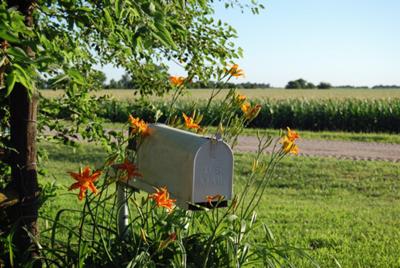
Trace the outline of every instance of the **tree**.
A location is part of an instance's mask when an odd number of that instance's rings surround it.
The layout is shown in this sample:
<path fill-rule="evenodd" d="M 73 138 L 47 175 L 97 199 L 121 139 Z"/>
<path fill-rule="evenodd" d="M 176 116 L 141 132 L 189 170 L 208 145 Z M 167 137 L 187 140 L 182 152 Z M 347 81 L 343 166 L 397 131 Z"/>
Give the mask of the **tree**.
<path fill-rule="evenodd" d="M 315 89 L 316 87 L 313 83 L 309 82 L 306 84 L 306 88 L 309 89 Z"/>
<path fill-rule="evenodd" d="M 307 81 L 301 78 L 293 81 L 289 81 L 285 88 L 288 89 L 302 89 L 307 88 Z"/>
<path fill-rule="evenodd" d="M 17 227 L 14 242 L 22 253 L 29 249 L 31 259 L 37 254 L 35 237 L 38 233 L 37 222 L 40 189 L 37 178 L 36 129 L 44 129 L 45 124 L 61 134 L 56 136 L 67 142 L 70 129 L 62 131 L 51 117 L 52 112 L 48 109 L 37 117 L 37 104 L 38 96 L 36 86 L 40 74 L 50 77 L 51 86 L 65 89 L 65 97 L 61 99 L 63 106 L 75 115 L 70 118 L 76 120 L 77 130 L 96 119 L 95 114 L 96 102 L 90 101 L 89 91 L 98 87 L 103 78 L 92 68 L 96 64 L 110 63 L 116 66 L 125 68 L 131 77 L 140 78 L 138 88 L 141 94 L 162 94 L 170 89 L 165 68 L 159 68 L 163 59 L 174 60 L 182 64 L 191 79 L 195 76 L 205 81 L 216 76 L 219 70 L 223 69 L 229 61 L 240 56 L 241 52 L 229 40 L 237 36 L 233 28 L 212 18 L 212 1 L 196 0 L 183 1 L 127 0 L 82 1 L 74 0 L 7 0 L 0 3 L 0 102 L 5 104 L 0 132 L 5 133 L 0 145 L 9 154 L 1 165 L 11 167 L 11 180 L 6 173 L 0 176 L 10 182 L 7 187 L 6 196 L 13 195 L 19 202 L 18 213 L 11 215 L 13 223 L 23 219 Z M 257 14 L 258 4 L 253 4 L 252 9 Z M 88 135 L 86 130 L 81 132 L 84 137 Z M 42 105 L 46 105 L 47 101 L 42 99 Z"/>
<path fill-rule="evenodd" d="M 118 82 L 113 79 L 111 79 L 107 88 L 111 89 L 115 89 L 119 88 Z"/>
<path fill-rule="evenodd" d="M 289 81 L 285 88 L 288 89 L 315 89 L 316 87 L 313 83 L 309 82 L 308 82 L 305 80 L 300 78 L 300 79 L 295 80 L 293 81 Z"/>
<path fill-rule="evenodd" d="M 104 88 L 107 78 L 104 72 L 103 72 L 99 70 L 93 70 L 92 77 L 93 81 L 94 79 L 94 83 L 96 87 L 97 88 Z"/>
<path fill-rule="evenodd" d="M 332 85 L 330 83 L 324 82 L 320 82 L 317 87 L 319 88 L 317 89 L 328 89 L 332 88 Z"/>

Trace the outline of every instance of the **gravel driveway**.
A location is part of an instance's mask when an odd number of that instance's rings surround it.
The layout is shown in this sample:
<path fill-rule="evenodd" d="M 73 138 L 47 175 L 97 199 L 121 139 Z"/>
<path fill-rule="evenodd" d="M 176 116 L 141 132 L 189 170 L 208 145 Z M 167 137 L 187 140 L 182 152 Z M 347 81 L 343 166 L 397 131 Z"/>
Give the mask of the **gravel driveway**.
<path fill-rule="evenodd" d="M 298 139 L 296 143 L 298 144 L 300 151 L 299 155 L 308 156 L 315 156 L 332 157 L 340 159 L 365 160 L 377 160 L 395 162 L 400 162 L 400 144 L 392 144 L 368 142 L 338 141 L 312 140 Z M 235 148 L 235 151 L 248 152 L 252 152 L 256 151 L 258 142 L 256 137 L 247 136 L 243 136 L 238 138 L 238 144 Z M 270 146 L 266 151 L 271 151 L 273 146 Z"/>

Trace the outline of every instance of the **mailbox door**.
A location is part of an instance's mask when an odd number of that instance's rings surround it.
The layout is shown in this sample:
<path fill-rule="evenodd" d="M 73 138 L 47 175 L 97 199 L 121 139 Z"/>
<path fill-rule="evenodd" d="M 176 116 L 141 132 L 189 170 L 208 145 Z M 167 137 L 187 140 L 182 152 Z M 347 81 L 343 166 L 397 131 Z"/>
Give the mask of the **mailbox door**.
<path fill-rule="evenodd" d="M 197 203 L 206 202 L 207 200 L 206 196 L 219 194 L 224 196 L 226 201 L 232 198 L 233 184 L 233 156 L 232 151 L 227 144 L 221 141 L 215 142 L 217 141 L 210 141 L 202 145 L 196 155 L 195 161 L 194 172 L 193 197 L 193 202 Z"/>

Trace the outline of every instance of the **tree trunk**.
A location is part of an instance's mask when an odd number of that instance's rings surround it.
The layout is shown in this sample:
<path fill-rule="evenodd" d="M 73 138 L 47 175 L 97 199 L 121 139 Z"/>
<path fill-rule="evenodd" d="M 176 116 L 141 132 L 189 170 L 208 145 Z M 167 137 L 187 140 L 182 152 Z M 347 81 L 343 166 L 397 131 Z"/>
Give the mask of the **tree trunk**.
<path fill-rule="evenodd" d="M 10 155 L 10 163 L 12 171 L 12 186 L 18 194 L 20 202 L 16 206 L 9 210 L 12 220 L 16 223 L 16 227 L 13 241 L 19 253 L 19 257 L 27 257 L 34 266 L 41 266 L 40 262 L 33 262 L 38 256 L 38 243 L 36 242 L 38 237 L 38 228 L 37 223 L 39 203 L 38 202 L 38 196 L 40 191 L 37 178 L 36 161 L 37 157 L 36 140 L 37 98 L 34 94 L 31 98 L 28 91 L 22 84 L 17 83 L 9 97 L 10 113 L 10 145 L 16 151 L 12 151 Z M 33 28 L 33 17 L 32 15 L 36 2 L 35 0 L 8 0 L 8 6 L 17 8 L 25 17 L 25 24 Z M 25 47 L 27 54 L 33 57 L 35 56 L 30 47 Z"/>
<path fill-rule="evenodd" d="M 38 196 L 40 191 L 37 178 L 36 163 L 37 154 L 36 145 L 36 128 L 37 106 L 37 97 L 30 98 L 27 89 L 20 84 L 16 85 L 10 96 L 10 123 L 11 147 L 16 150 L 11 152 L 10 161 L 12 171 L 12 186 L 19 195 L 19 203 L 14 207 L 9 209 L 11 218 L 17 225 L 14 242 L 19 253 L 29 253 L 27 257 L 35 259 L 38 255 L 38 249 L 37 244 L 34 240 L 38 239 L 38 228 L 37 224 L 38 212 Z"/>

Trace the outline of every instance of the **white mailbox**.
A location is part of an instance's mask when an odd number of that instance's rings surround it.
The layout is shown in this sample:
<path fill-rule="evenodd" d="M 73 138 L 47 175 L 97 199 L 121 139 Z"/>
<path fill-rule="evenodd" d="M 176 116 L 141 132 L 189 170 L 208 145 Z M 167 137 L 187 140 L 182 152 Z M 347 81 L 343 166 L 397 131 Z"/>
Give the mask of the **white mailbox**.
<path fill-rule="evenodd" d="M 160 187 L 167 186 L 172 198 L 177 198 L 177 205 L 183 208 L 193 208 L 189 203 L 207 205 L 207 196 L 221 195 L 225 197 L 219 204 L 226 205 L 226 200 L 232 199 L 233 177 L 233 154 L 231 149 L 224 141 L 205 137 L 189 132 L 177 129 L 161 124 L 149 124 L 150 131 L 150 135 L 145 137 L 137 148 L 137 164 L 139 171 L 144 177 L 129 181 L 129 186 L 144 190 L 148 192 L 154 192 L 154 187 Z"/>

